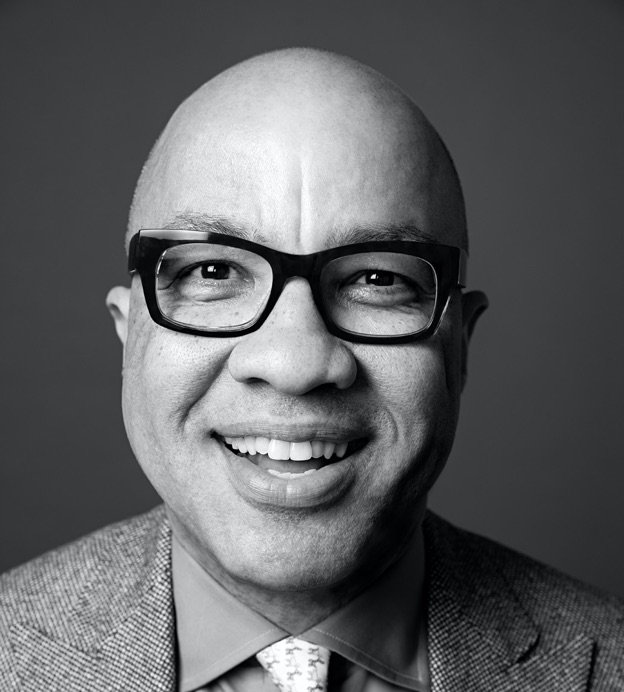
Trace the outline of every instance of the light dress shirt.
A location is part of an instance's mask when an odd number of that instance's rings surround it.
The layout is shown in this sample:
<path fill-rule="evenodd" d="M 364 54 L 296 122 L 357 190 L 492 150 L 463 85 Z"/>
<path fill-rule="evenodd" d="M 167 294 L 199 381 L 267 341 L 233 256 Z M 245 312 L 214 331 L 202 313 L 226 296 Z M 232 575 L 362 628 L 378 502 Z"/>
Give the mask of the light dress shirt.
<path fill-rule="evenodd" d="M 430 692 L 425 619 L 423 606 L 424 572 L 424 547 L 422 532 L 418 530 L 401 557 L 362 593 L 314 626 L 304 631 L 288 632 L 239 601 L 210 576 L 181 545 L 174 535 L 172 549 L 172 571 L 177 639 L 179 692 L 276 692 L 277 688 L 254 657 L 258 651 L 290 635 L 327 648 L 331 651 L 328 692 L 395 692 L 399 690 Z"/>

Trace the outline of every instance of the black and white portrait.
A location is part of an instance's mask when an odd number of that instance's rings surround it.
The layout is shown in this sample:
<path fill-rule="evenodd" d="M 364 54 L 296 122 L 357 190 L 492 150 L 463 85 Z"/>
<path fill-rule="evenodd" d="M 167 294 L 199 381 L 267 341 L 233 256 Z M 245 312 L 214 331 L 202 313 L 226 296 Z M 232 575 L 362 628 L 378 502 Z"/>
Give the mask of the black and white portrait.
<path fill-rule="evenodd" d="M 2 469 L 0 479 L 0 689 L 4 690 L 237 692 L 552 691 L 624 689 L 624 512 L 622 256 L 624 8 L 615 0 L 500 3 L 493 0 L 385 3 L 186 0 L 177 3 L 9 0 L 0 3 L 2 294 Z"/>

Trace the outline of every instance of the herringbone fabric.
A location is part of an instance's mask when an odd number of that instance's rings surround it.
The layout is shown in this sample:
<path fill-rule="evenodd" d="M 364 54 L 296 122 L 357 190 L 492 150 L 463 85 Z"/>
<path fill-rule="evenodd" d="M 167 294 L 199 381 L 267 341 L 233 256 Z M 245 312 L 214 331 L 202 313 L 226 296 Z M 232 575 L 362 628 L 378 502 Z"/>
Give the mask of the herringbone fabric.
<path fill-rule="evenodd" d="M 171 589 L 170 530 L 162 507 L 147 514 L 109 527 L 14 570 L 0 578 L 0 691 L 8 692 L 173 692 L 176 688 L 174 619 Z M 492 542 L 459 530 L 430 513 L 424 525 L 427 572 L 427 630 L 432 692 L 624 692 L 624 604 L 619 599 L 600 593 Z"/>
<path fill-rule="evenodd" d="M 330 652 L 325 648 L 291 636 L 277 642 L 259 652 L 256 657 L 263 667 L 270 675 L 280 692 L 326 692 L 327 688 L 328 668 Z"/>

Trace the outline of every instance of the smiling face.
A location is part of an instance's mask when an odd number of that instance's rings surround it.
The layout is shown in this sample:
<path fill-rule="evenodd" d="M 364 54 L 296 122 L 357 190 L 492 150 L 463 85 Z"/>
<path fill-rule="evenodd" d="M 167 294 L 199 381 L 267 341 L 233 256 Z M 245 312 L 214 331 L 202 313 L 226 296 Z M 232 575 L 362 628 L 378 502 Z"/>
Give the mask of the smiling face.
<path fill-rule="evenodd" d="M 109 300 L 124 347 L 123 412 L 129 438 L 141 466 L 165 502 L 177 534 L 197 559 L 232 591 L 298 592 L 341 589 L 343 584 L 363 582 L 392 559 L 422 516 L 426 494 L 447 458 L 455 430 L 462 377 L 463 334 L 461 296 L 454 291 L 437 333 L 425 341 L 400 345 L 352 344 L 329 334 L 315 306 L 308 283 L 299 277 L 288 282 L 270 315 L 257 331 L 240 337 L 212 338 L 178 333 L 156 325 L 149 316 L 139 279 L 134 277 L 129 298 L 122 288 L 112 289 Z M 270 248 L 303 255 L 356 241 L 365 233 L 383 237 L 383 229 L 417 228 L 438 242 L 462 246 L 465 232 L 461 194 L 443 146 L 419 112 L 395 87 L 356 63 L 325 54 L 303 51 L 266 55 L 228 71 L 195 93 L 173 116 L 143 174 L 134 203 L 130 229 L 208 227 L 217 222 Z"/>

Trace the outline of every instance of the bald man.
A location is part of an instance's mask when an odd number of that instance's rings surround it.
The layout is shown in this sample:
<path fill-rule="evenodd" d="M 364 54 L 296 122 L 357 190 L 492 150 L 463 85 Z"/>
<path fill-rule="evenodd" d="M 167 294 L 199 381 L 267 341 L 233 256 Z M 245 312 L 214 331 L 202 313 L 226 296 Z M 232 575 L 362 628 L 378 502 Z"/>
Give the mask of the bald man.
<path fill-rule="evenodd" d="M 495 544 L 458 530 L 426 511 L 426 496 L 445 464 L 455 431 L 471 332 L 487 301 L 480 291 L 465 291 L 467 237 L 464 207 L 458 176 L 442 141 L 420 111 L 392 82 L 353 60 L 314 50 L 288 50 L 264 55 L 235 66 L 204 85 L 178 108 L 155 146 L 138 181 L 127 236 L 131 285 L 112 288 L 106 300 L 123 346 L 123 414 L 133 452 L 165 504 L 150 513 L 110 527 L 9 573 L 2 582 L 0 653 L 2 690 L 266 691 L 327 690 L 335 692 L 624 689 L 624 605 Z"/>

